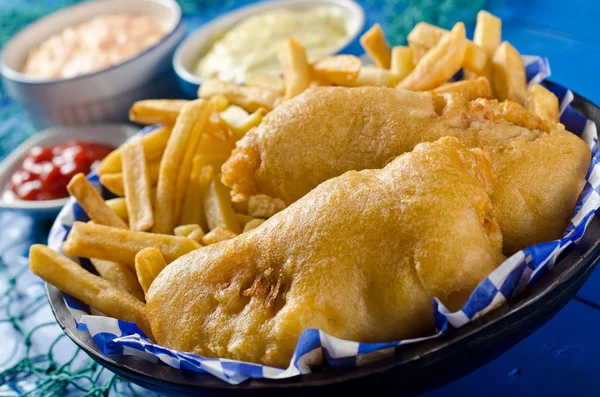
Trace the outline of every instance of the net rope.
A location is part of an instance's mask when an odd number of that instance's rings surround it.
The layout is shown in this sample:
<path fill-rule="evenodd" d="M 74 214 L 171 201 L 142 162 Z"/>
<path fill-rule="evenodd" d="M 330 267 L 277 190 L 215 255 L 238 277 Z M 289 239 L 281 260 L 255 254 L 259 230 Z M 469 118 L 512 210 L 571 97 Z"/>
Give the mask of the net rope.
<path fill-rule="evenodd" d="M 6 212 L 0 214 L 0 344 L 10 345 L 0 351 L 0 397 L 11 396 L 63 396 L 67 395 L 90 396 L 118 396 L 151 395 L 148 391 L 139 388 L 106 370 L 73 345 L 51 316 L 42 282 L 29 272 L 26 255 L 30 244 L 45 242 L 50 225 L 35 223 L 30 219 Z M 454 22 L 460 20 L 473 25 L 477 10 L 483 8 L 485 0 L 365 0 L 361 2 L 367 11 L 367 25 L 380 21 L 390 42 L 396 44 L 404 44 L 409 31 L 417 22 L 424 21 L 449 29 Z M 51 12 L 76 3 L 81 0 L 4 0 L 0 6 L 0 50 L 9 38 L 27 24 Z M 36 132 L 22 107 L 9 98 L 0 81 L 0 161 L 19 144 Z M 217 15 L 253 1 L 217 0 L 179 0 L 190 29 Z"/>

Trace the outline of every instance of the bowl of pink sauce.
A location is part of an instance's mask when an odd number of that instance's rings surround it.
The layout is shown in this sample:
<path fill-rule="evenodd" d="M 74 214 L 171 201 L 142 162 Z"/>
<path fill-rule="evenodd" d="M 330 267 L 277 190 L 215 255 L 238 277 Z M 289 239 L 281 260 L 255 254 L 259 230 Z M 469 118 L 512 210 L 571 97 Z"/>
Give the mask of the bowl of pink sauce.
<path fill-rule="evenodd" d="M 105 0 L 80 3 L 49 15 L 27 26 L 7 43 L 0 57 L 0 71 L 7 93 L 26 108 L 34 124 L 38 128 L 61 125 L 69 125 L 126 120 L 129 108 L 133 102 L 140 99 L 172 96 L 174 77 L 171 61 L 175 49 L 186 33 L 181 17 L 181 9 L 174 0 Z"/>

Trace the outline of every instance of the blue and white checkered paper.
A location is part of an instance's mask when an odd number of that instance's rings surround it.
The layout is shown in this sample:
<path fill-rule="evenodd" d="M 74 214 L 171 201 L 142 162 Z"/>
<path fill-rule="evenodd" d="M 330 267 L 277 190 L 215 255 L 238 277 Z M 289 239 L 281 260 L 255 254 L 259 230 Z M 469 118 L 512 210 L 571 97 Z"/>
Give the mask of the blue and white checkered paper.
<path fill-rule="evenodd" d="M 597 149 L 598 138 L 595 124 L 577 113 L 570 105 L 574 95 L 562 86 L 551 86 L 551 90 L 558 96 L 561 104 L 561 121 L 568 130 L 582 137 L 592 149 L 593 157 L 589 171 L 572 219 L 562 239 L 529 247 L 515 254 L 504 262 L 477 287 L 464 307 L 456 312 L 451 312 L 436 298 L 433 302 L 433 312 L 438 333 L 426 338 L 370 344 L 342 340 L 315 329 L 306 329 L 298 340 L 294 355 L 287 370 L 225 359 L 208 358 L 193 354 L 167 349 L 151 342 L 135 324 L 106 317 L 89 315 L 91 308 L 63 293 L 65 301 L 72 313 L 79 329 L 89 332 L 105 354 L 132 355 L 180 369 L 209 373 L 231 384 L 237 384 L 249 378 L 261 378 L 280 379 L 310 372 L 312 367 L 346 368 L 360 365 L 391 356 L 403 345 L 437 337 L 445 333 L 449 326 L 460 327 L 500 306 L 509 298 L 525 288 L 552 267 L 559 254 L 567 247 L 578 242 L 582 237 L 588 224 L 600 206 L 600 155 Z M 86 214 L 75 201 L 71 200 L 60 213 L 50 233 L 49 246 L 62 253 L 61 246 L 75 220 L 87 220 Z M 539 83 L 550 75 L 548 60 L 538 57 L 524 56 L 529 83 Z M 101 190 L 97 176 L 93 174 L 88 179 Z M 157 127 L 148 127 L 139 133 L 144 134 Z"/>

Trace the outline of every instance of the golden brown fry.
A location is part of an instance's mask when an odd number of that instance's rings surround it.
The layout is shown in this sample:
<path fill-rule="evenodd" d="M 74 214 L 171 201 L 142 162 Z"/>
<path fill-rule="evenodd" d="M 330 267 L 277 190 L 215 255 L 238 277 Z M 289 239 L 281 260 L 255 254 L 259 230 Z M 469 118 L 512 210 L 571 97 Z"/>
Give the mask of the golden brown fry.
<path fill-rule="evenodd" d="M 163 153 L 172 130 L 170 127 L 160 127 L 142 137 L 142 141 L 144 145 L 144 149 L 146 160 L 149 161 L 161 157 Z M 117 148 L 102 160 L 97 170 L 99 175 L 123 172 L 122 171 L 120 149 Z"/>
<path fill-rule="evenodd" d="M 146 164 L 143 147 L 141 140 L 137 139 L 122 146 L 121 151 L 123 175 L 123 183 L 129 221 L 129 229 L 136 231 L 145 231 L 151 228 L 154 222 L 154 218 L 151 195 L 151 184 Z"/>
<path fill-rule="evenodd" d="M 478 77 L 478 78 L 470 80 L 459 81 L 443 85 L 432 90 L 433 93 L 445 93 L 456 92 L 462 94 L 464 98 L 470 101 L 471 100 L 479 98 L 492 98 L 491 86 L 488 80 L 484 77 Z"/>
<path fill-rule="evenodd" d="M 236 213 L 243 214 L 248 214 L 248 201 L 247 199 L 239 202 L 232 202 L 232 205 Z"/>
<path fill-rule="evenodd" d="M 105 203 L 101 196 L 87 180 L 83 173 L 77 173 L 71 180 L 67 186 L 67 188 L 71 196 L 75 197 L 79 204 L 93 221 L 98 224 L 122 228 L 128 228 L 127 224 L 109 207 Z"/>
<path fill-rule="evenodd" d="M 245 224 L 243 230 L 244 233 L 254 229 L 258 227 L 263 224 L 266 220 L 265 219 L 257 218 L 255 219 L 254 219 Z"/>
<path fill-rule="evenodd" d="M 319 59 L 312 64 L 312 77 L 317 80 L 325 82 L 329 84 L 333 84 L 345 86 L 352 84 L 357 78 L 362 67 L 362 63 L 359 58 L 352 55 L 338 55 L 334 56 L 330 56 Z"/>
<path fill-rule="evenodd" d="M 43 245 L 36 244 L 31 246 L 29 256 L 31 271 L 47 282 L 53 285 L 60 290 L 89 305 L 94 307 L 106 315 L 122 320 L 136 323 L 147 336 L 151 337 L 152 335 L 147 317 L 145 304 L 133 296 L 115 287 L 111 283 L 104 279 L 88 272 L 76 263 Z"/>
<path fill-rule="evenodd" d="M 155 233 L 172 234 L 177 218 L 175 212 L 175 208 L 178 197 L 184 197 L 177 192 L 180 175 L 187 170 L 185 181 L 186 183 L 189 176 L 189 170 L 195 149 L 204 124 L 215 105 L 203 100 L 196 100 L 188 103 L 181 112 L 174 127 L 173 132 L 168 142 L 161 162 L 157 187 L 156 200 L 154 211 L 154 225 L 152 231 Z M 191 156 L 189 160 L 189 165 L 185 163 L 191 151 Z"/>
<path fill-rule="evenodd" d="M 422 22 L 420 22 L 412 29 L 407 38 L 410 46 L 413 51 L 413 62 L 418 61 L 425 55 L 419 48 L 431 49 L 437 45 L 449 32 L 447 30 Z M 481 74 L 485 67 L 488 57 L 484 50 L 471 41 L 466 39 L 466 48 L 462 64 L 465 69 Z"/>
<path fill-rule="evenodd" d="M 371 27 L 368 31 L 361 36 L 360 42 L 364 50 L 375 63 L 378 66 L 385 69 L 389 69 L 391 65 L 391 53 L 390 48 L 387 42 L 381 26 L 377 23 Z"/>
<path fill-rule="evenodd" d="M 144 292 L 141 287 L 135 274 L 129 266 L 113 262 L 96 259 L 90 259 L 94 267 L 100 275 L 103 278 L 108 281 L 116 287 L 132 295 L 143 302 L 145 298 Z"/>
<path fill-rule="evenodd" d="M 174 214 L 173 222 L 176 223 L 179 219 L 190 176 L 192 170 L 193 162 L 204 128 L 209 117 L 214 111 L 214 105 L 209 102 L 204 102 L 203 106 L 197 111 L 196 121 L 191 134 L 186 144 L 187 149 L 179 170 L 177 179 Z"/>
<path fill-rule="evenodd" d="M 519 52 L 511 45 L 507 42 L 503 42 L 496 51 L 492 59 L 493 71 L 493 85 L 498 98 L 503 101 L 510 100 L 525 106 L 527 85 L 525 68 Z"/>
<path fill-rule="evenodd" d="M 396 83 L 398 83 L 408 76 L 413 69 L 414 68 L 412 56 L 412 52 L 411 48 L 404 46 L 396 46 L 392 48 L 391 63 L 390 71 L 395 75 Z"/>
<path fill-rule="evenodd" d="M 272 198 L 268 196 L 264 195 L 258 195 L 249 197 L 248 202 L 248 215 L 259 218 L 268 218 L 281 211 L 286 207 L 283 201 L 279 199 Z"/>
<path fill-rule="evenodd" d="M 193 161 L 192 170 L 185 195 L 183 201 L 181 212 L 178 221 L 178 225 L 199 224 L 206 228 L 207 227 L 206 220 L 204 213 L 204 194 L 214 174 L 213 167 L 203 165 L 202 156 L 196 155 Z"/>
<path fill-rule="evenodd" d="M 285 92 L 284 99 L 287 100 L 301 93 L 309 87 L 310 80 L 310 66 L 307 59 L 305 48 L 299 43 L 292 38 L 288 38 L 283 45 L 279 53 L 279 60 L 281 65 L 285 86 Z"/>
<path fill-rule="evenodd" d="M 114 194 L 120 196 L 124 196 L 125 192 L 123 184 L 123 173 L 113 173 L 111 174 L 104 174 L 100 176 L 100 180 L 101 184 Z M 153 161 L 147 163 L 146 166 L 149 179 L 151 185 L 154 186 L 157 184 L 159 172 L 160 165 L 160 161 L 153 160 Z"/>
<path fill-rule="evenodd" d="M 152 247 L 147 247 L 138 252 L 135 257 L 135 268 L 138 280 L 145 295 L 147 293 L 153 281 L 158 275 L 167 265 L 163 256 L 159 249 Z"/>
<path fill-rule="evenodd" d="M 393 87 L 396 81 L 396 76 L 389 70 L 380 68 L 376 66 L 369 65 L 362 67 L 356 80 L 349 85 L 354 86 L 382 86 Z"/>
<path fill-rule="evenodd" d="M 269 110 L 273 109 L 276 105 L 277 101 L 281 98 L 279 93 L 275 91 L 261 87 L 243 86 L 239 86 L 233 83 L 224 82 L 216 79 L 207 79 L 201 85 L 198 92 L 198 97 L 207 99 L 217 95 L 221 95 L 227 98 L 230 103 L 240 106 L 249 112 L 253 112 L 263 107 Z"/>
<path fill-rule="evenodd" d="M 203 244 L 208 245 L 214 244 L 223 241 L 228 240 L 237 236 L 237 234 L 223 227 L 219 226 L 207 233 L 202 239 Z"/>
<path fill-rule="evenodd" d="M 213 103 L 217 112 L 220 112 L 226 109 L 230 104 L 229 100 L 223 95 L 215 95 L 210 98 L 209 101 Z"/>
<path fill-rule="evenodd" d="M 128 216 L 125 198 L 121 197 L 117 198 L 110 199 L 105 201 L 106 205 L 118 215 L 123 221 L 127 223 L 128 221 Z"/>
<path fill-rule="evenodd" d="M 100 175 L 99 179 L 101 184 L 107 189 L 114 194 L 122 197 L 125 195 L 123 182 L 123 178 L 122 173 L 112 173 L 108 174 L 104 174 Z"/>
<path fill-rule="evenodd" d="M 541 85 L 536 84 L 529 87 L 527 91 L 527 95 L 526 104 L 528 109 L 544 120 L 548 120 L 554 122 L 559 122 L 559 105 L 558 98 L 550 91 Z"/>
<path fill-rule="evenodd" d="M 224 117 L 223 119 L 228 125 L 231 130 L 238 138 L 242 138 L 249 130 L 255 127 L 260 124 L 264 116 L 268 113 L 266 109 L 262 108 L 247 116 L 244 120 L 239 120 L 238 124 L 230 124 Z"/>
<path fill-rule="evenodd" d="M 242 213 L 240 213 L 236 212 L 236 216 L 239 222 L 241 227 L 244 228 L 246 224 L 252 220 L 256 219 L 255 217 Z"/>
<path fill-rule="evenodd" d="M 204 202 L 206 217 L 209 231 L 220 226 L 229 230 L 237 234 L 241 233 L 241 228 L 234 211 L 232 207 L 229 190 L 220 180 L 220 175 L 215 175 L 210 184 L 206 193 Z"/>
<path fill-rule="evenodd" d="M 413 68 L 414 68 L 420 59 L 428 52 L 430 48 L 411 42 L 409 42 L 409 47 L 411 50 L 412 54 L 412 58 Z"/>
<path fill-rule="evenodd" d="M 152 99 L 151 99 L 149 100 L 136 101 L 131 108 L 129 114 L 130 121 L 142 124 L 167 124 L 171 125 L 175 123 L 177 117 L 183 107 L 189 101 L 185 100 Z"/>
<path fill-rule="evenodd" d="M 257 72 L 250 75 L 244 82 L 246 86 L 251 86 L 269 89 L 282 94 L 285 92 L 285 84 L 283 79 L 279 76 L 275 76 L 270 74 Z"/>
<path fill-rule="evenodd" d="M 484 50 L 489 57 L 492 57 L 501 42 L 501 29 L 502 23 L 501 19 L 484 10 L 480 10 L 477 15 L 477 22 L 474 33 L 473 42 Z"/>
<path fill-rule="evenodd" d="M 201 243 L 203 238 L 205 234 L 203 230 L 200 225 L 196 224 L 190 224 L 186 225 L 177 226 L 174 231 L 176 236 L 181 236 L 186 237 L 195 241 Z"/>
<path fill-rule="evenodd" d="M 455 25 L 450 34 L 444 36 L 435 47 L 430 50 L 419 62 L 411 73 L 402 81 L 398 84 L 398 88 L 416 91 L 430 90 L 437 87 L 452 77 L 461 67 L 465 54 L 467 41 L 464 23 L 460 22 Z"/>
<path fill-rule="evenodd" d="M 168 264 L 179 257 L 200 247 L 196 242 L 185 238 L 168 235 L 127 230 L 89 223 L 75 222 L 66 240 L 63 244 L 63 250 L 67 255 L 101 259 L 129 265 L 133 268 L 136 254 L 144 248 L 153 246 L 160 249 Z"/>

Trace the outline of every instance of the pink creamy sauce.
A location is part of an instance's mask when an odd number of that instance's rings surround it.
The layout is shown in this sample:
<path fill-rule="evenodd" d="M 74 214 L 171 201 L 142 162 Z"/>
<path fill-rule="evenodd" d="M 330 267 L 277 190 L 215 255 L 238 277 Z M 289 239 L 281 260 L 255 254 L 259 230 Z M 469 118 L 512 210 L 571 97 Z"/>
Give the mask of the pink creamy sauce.
<path fill-rule="evenodd" d="M 44 79 L 67 78 L 85 74 L 104 69 L 122 62 L 155 45 L 166 33 L 162 26 L 152 17 L 143 15 L 116 14 L 99 16 L 87 22 L 67 28 L 43 42 L 40 46 L 31 50 L 23 67 L 23 73 L 36 78 Z"/>

